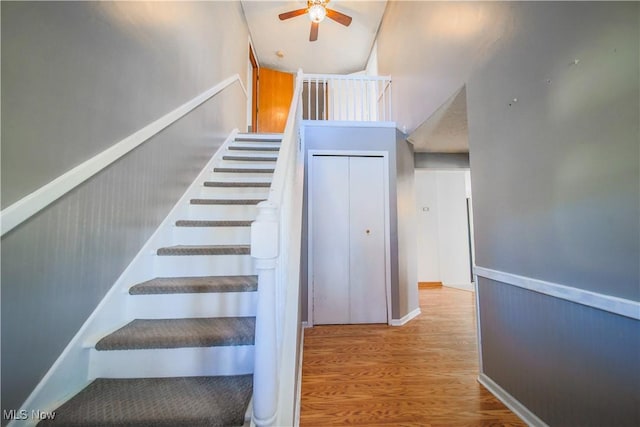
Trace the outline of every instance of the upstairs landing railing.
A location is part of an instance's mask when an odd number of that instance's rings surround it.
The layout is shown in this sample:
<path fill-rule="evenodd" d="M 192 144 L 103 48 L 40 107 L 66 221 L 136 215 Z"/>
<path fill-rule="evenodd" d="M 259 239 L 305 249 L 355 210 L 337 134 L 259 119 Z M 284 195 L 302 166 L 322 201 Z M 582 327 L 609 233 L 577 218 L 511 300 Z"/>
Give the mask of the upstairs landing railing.
<path fill-rule="evenodd" d="M 335 121 L 377 121 L 388 122 L 392 121 L 392 109 L 391 78 L 387 76 L 349 75 L 314 74 L 305 74 L 303 78 L 302 106 L 304 120 Z"/>

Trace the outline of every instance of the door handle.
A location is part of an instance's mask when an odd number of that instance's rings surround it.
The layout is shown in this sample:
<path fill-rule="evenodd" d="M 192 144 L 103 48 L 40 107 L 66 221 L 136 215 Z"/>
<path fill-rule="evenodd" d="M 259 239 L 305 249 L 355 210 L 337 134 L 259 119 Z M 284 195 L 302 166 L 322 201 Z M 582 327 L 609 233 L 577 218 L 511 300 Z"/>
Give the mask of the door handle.
<path fill-rule="evenodd" d="M 365 231 L 367 235 L 368 235 L 372 232 L 368 229 L 365 230 L 367 231 Z"/>

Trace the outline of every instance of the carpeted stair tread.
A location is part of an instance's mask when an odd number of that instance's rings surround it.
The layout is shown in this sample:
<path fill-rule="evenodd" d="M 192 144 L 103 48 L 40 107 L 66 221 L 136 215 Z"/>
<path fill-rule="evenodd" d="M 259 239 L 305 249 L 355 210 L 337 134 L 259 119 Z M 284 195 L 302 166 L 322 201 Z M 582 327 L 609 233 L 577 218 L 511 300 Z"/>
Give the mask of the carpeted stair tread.
<path fill-rule="evenodd" d="M 244 168 L 224 167 L 215 167 L 214 172 L 240 173 L 273 173 L 275 169 L 271 168 Z"/>
<path fill-rule="evenodd" d="M 160 349 L 192 347 L 254 345 L 255 317 L 223 317 L 218 318 L 155 319 L 136 319 L 114 332 L 101 339 L 95 346 L 96 350 L 105 351 L 115 350 Z"/>
<path fill-rule="evenodd" d="M 245 161 L 266 162 L 273 162 L 277 161 L 277 157 L 259 157 L 243 156 L 239 156 L 225 155 L 224 157 L 223 155 L 223 160 L 234 161 Z"/>
<path fill-rule="evenodd" d="M 38 426 L 100 427 L 111 426 L 152 427 L 168 427 L 185 426 L 194 427 L 217 426 L 243 426 L 245 413 L 252 395 L 252 375 L 240 375 L 238 376 L 154 378 L 128 379 L 96 379 L 77 395 L 55 410 L 56 414 L 54 420 L 41 421 Z"/>
<path fill-rule="evenodd" d="M 135 285 L 129 289 L 129 294 L 136 295 L 171 294 L 194 293 L 210 293 L 233 292 L 253 292 L 257 290 L 257 284 L 258 280 L 256 275 L 246 275 L 244 276 L 219 276 L 185 277 L 155 278 Z"/>
<path fill-rule="evenodd" d="M 190 203 L 198 205 L 256 205 L 266 199 L 209 199 L 197 198 L 195 199 L 191 199 Z"/>
<path fill-rule="evenodd" d="M 278 143 L 282 141 L 282 137 L 261 137 L 257 138 L 243 137 L 238 137 L 234 138 L 235 141 L 248 142 L 261 142 Z"/>
<path fill-rule="evenodd" d="M 204 184 L 205 187 L 243 187 L 269 188 L 272 184 L 269 182 L 235 182 L 221 181 L 223 182 L 217 181 L 206 181 Z"/>
<path fill-rule="evenodd" d="M 251 226 L 252 220 L 179 220 L 174 224 L 179 227 L 244 227 Z"/>
<path fill-rule="evenodd" d="M 279 151 L 279 147 L 271 146 L 259 147 L 261 146 L 254 146 L 232 145 L 228 147 L 229 150 L 250 151 Z"/>
<path fill-rule="evenodd" d="M 164 256 L 178 256 L 201 255 L 246 255 L 250 254 L 250 245 L 176 245 L 174 246 L 158 248 L 157 255 Z"/>

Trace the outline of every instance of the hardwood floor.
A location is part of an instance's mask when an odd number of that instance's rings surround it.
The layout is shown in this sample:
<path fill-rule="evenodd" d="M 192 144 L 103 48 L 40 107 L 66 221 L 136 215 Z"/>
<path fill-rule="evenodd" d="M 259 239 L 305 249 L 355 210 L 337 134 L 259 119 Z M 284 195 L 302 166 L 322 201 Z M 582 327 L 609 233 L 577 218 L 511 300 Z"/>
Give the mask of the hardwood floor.
<path fill-rule="evenodd" d="M 444 287 L 437 289 L 420 290 L 421 315 L 402 327 L 392 327 L 384 325 L 356 325 L 318 326 L 305 330 L 302 379 L 301 426 L 338 426 L 342 425 L 375 426 L 525 426 L 523 422 L 475 380 L 478 374 L 474 293 Z"/>

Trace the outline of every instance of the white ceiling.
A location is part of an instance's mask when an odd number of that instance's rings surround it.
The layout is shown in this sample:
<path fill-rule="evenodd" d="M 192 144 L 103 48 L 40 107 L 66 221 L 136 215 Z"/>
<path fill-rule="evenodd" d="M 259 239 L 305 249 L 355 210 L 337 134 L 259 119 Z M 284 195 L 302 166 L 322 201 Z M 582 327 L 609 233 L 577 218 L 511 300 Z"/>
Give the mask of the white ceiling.
<path fill-rule="evenodd" d="M 306 8 L 307 1 L 255 1 L 241 0 L 257 59 L 261 66 L 289 72 L 294 72 L 301 68 L 307 73 L 319 73 L 346 74 L 364 70 L 386 6 L 386 0 L 370 1 L 353 1 L 333 0 L 328 5 L 328 9 L 334 9 L 352 17 L 353 20 L 349 28 L 327 18 L 320 24 L 318 40 L 309 43 L 310 21 L 306 15 L 283 21 L 279 21 L 278 14 L 292 10 Z M 285 55 L 281 58 L 276 55 L 279 50 Z"/>

